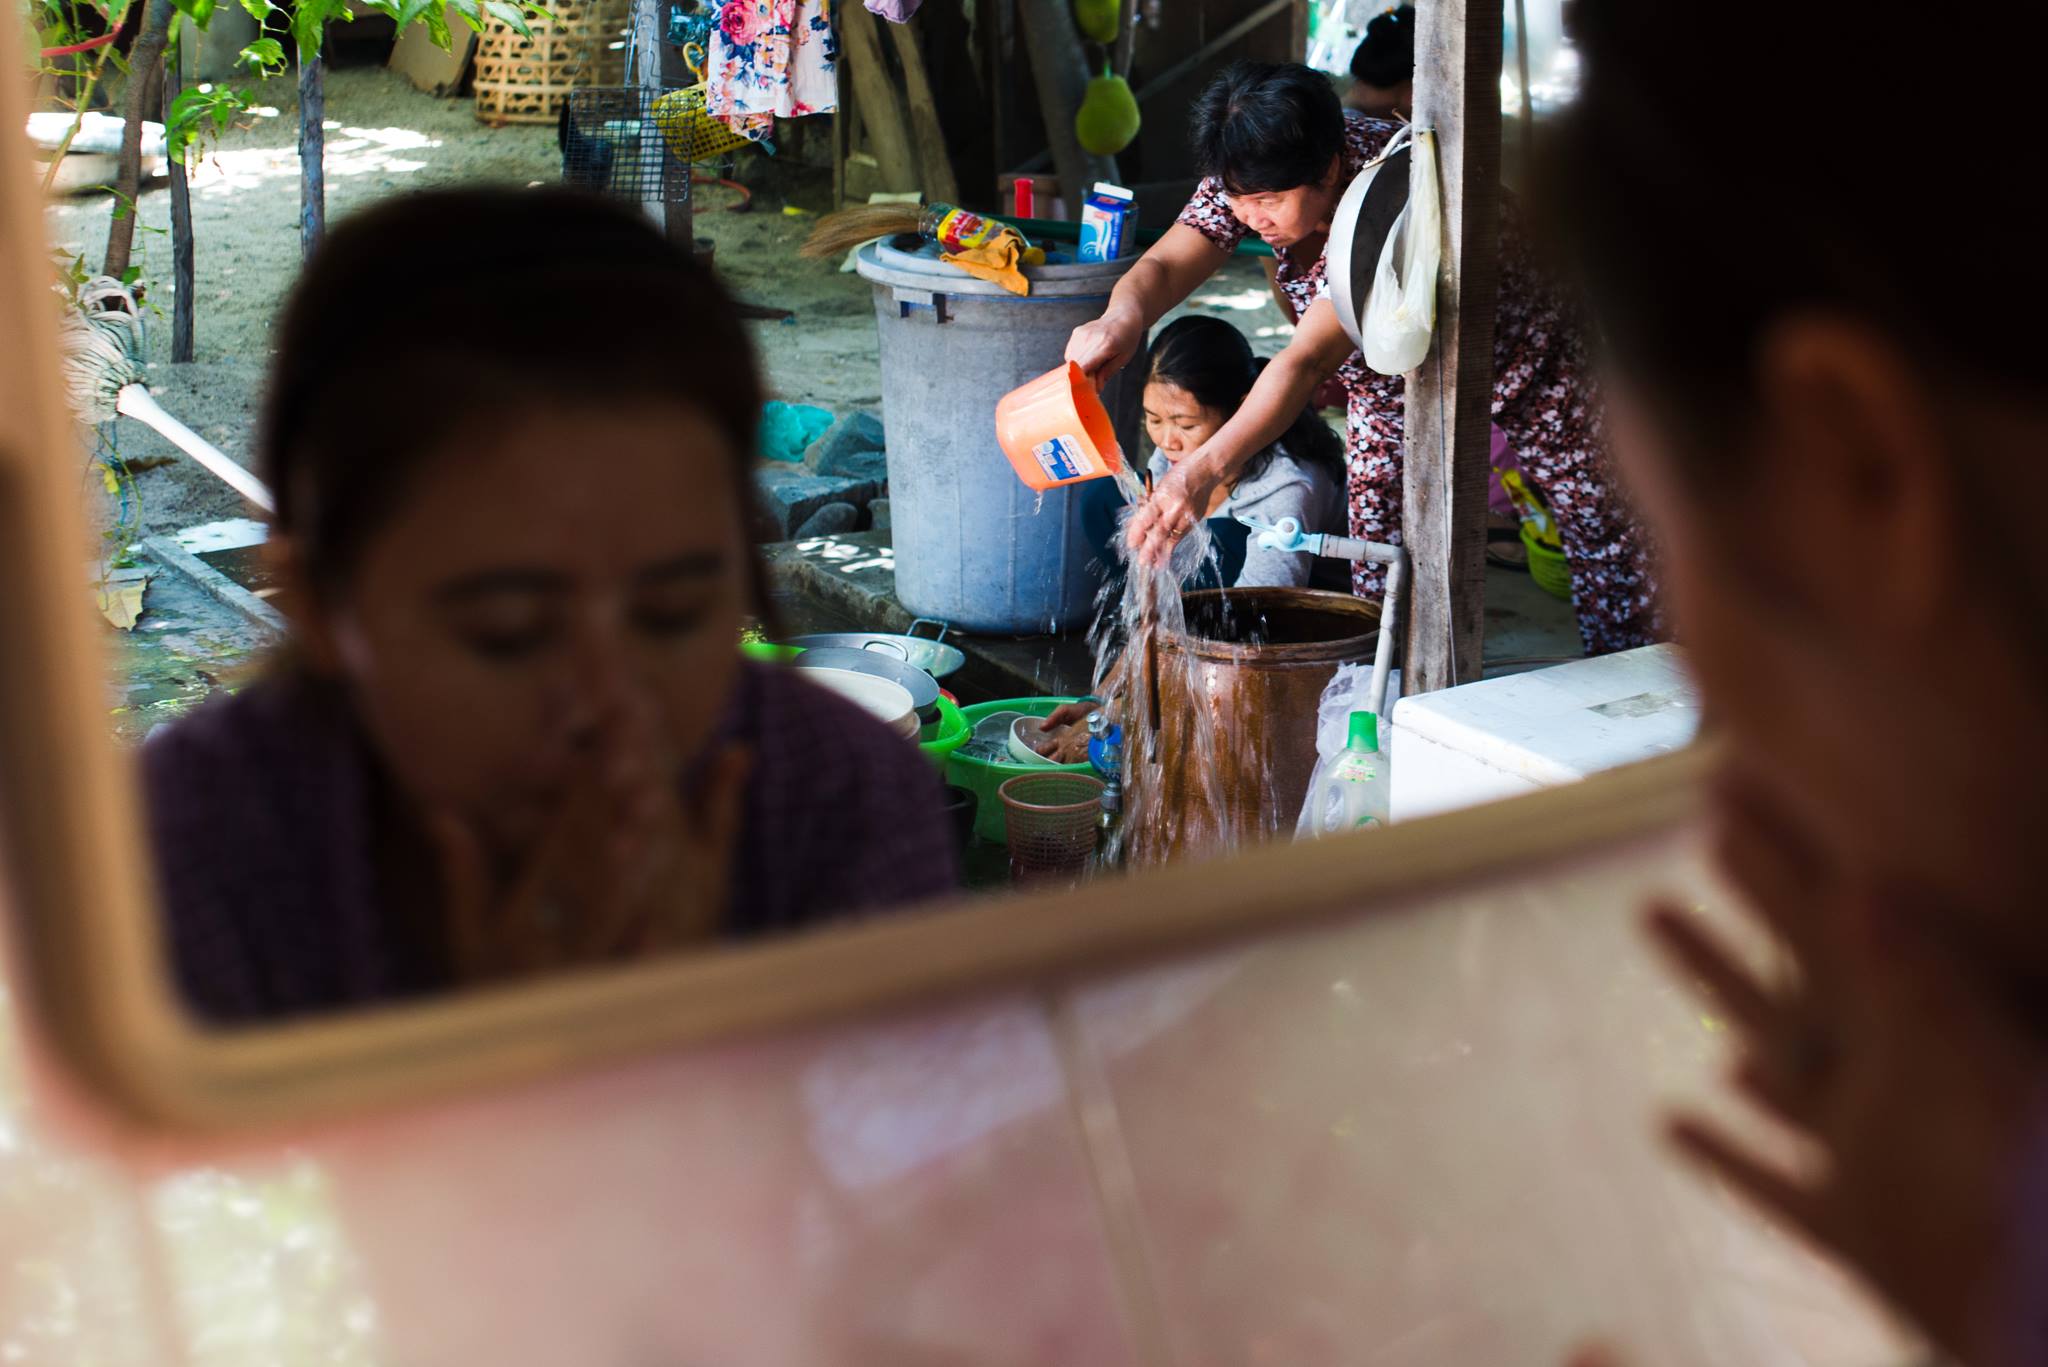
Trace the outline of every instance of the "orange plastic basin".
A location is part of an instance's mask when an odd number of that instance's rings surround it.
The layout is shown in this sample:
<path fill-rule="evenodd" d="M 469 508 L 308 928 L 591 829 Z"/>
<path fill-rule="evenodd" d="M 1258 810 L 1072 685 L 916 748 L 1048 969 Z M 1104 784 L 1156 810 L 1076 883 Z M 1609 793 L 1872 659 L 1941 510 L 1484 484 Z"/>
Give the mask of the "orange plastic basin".
<path fill-rule="evenodd" d="M 995 419 L 998 441 L 1022 482 L 1033 489 L 1046 490 L 1116 473 L 1122 466 L 1122 456 L 1110 419 L 1094 387 L 1078 366 L 1071 362 L 1012 391 L 998 402 Z"/>

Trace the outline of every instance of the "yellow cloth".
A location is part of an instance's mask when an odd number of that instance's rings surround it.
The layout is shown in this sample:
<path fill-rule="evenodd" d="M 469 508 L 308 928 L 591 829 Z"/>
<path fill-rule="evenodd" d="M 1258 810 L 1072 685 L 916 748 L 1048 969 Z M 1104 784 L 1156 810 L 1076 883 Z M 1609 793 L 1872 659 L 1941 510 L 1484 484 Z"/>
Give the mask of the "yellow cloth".
<path fill-rule="evenodd" d="M 1045 260 L 1044 250 L 1028 245 L 1022 235 L 1006 228 L 987 244 L 966 252 L 942 255 L 943 260 L 975 276 L 998 284 L 1011 293 L 1022 296 L 1030 294 L 1030 283 L 1022 273 L 1021 267 L 1043 265 Z"/>

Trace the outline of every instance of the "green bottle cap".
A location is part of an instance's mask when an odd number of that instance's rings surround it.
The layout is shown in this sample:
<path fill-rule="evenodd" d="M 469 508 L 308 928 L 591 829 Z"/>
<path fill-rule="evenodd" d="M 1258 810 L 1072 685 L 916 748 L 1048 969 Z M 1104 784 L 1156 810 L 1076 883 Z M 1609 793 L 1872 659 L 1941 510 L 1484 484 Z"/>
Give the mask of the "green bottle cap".
<path fill-rule="evenodd" d="M 1350 714 L 1348 748 L 1377 752 L 1378 748 L 1378 727 L 1376 714 L 1370 711 L 1355 711 Z"/>

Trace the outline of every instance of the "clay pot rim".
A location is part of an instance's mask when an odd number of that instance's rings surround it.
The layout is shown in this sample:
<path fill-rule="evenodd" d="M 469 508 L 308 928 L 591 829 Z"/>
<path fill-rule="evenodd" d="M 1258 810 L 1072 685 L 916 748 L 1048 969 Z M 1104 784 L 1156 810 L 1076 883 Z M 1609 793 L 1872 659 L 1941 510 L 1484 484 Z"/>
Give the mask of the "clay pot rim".
<path fill-rule="evenodd" d="M 1323 641 L 1264 645 L 1221 641 L 1182 632 L 1161 633 L 1160 648 L 1164 651 L 1182 651 L 1198 659 L 1261 664 L 1321 664 L 1344 663 L 1370 657 L 1377 646 L 1380 606 L 1349 594 L 1326 590 L 1285 587 L 1263 587 L 1242 589 L 1204 589 L 1182 594 L 1183 607 L 1191 600 L 1214 600 L 1228 595 L 1267 597 L 1306 606 L 1326 604 L 1335 612 L 1372 619 L 1372 627 L 1360 635 Z"/>

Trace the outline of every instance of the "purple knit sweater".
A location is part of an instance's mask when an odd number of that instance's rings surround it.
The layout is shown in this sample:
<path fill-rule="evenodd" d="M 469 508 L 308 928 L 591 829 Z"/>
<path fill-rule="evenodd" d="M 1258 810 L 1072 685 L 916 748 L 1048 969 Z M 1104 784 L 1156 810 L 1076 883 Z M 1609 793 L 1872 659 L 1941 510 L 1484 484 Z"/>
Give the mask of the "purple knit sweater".
<path fill-rule="evenodd" d="M 281 676 L 217 700 L 151 737 L 142 750 L 147 805 L 175 977 L 194 1009 L 214 1023 L 246 1022 L 365 1005 L 444 989 L 449 985 L 429 932 L 400 924 L 380 889 L 373 851 L 375 782 L 371 752 L 347 709 L 314 686 Z M 824 919 L 896 906 L 946 894 L 957 886 L 957 859 L 939 780 L 919 752 L 844 701 L 781 669 L 749 664 L 719 730 L 755 755 L 733 867 L 733 894 L 725 932 L 735 938 L 796 929 Z"/>

